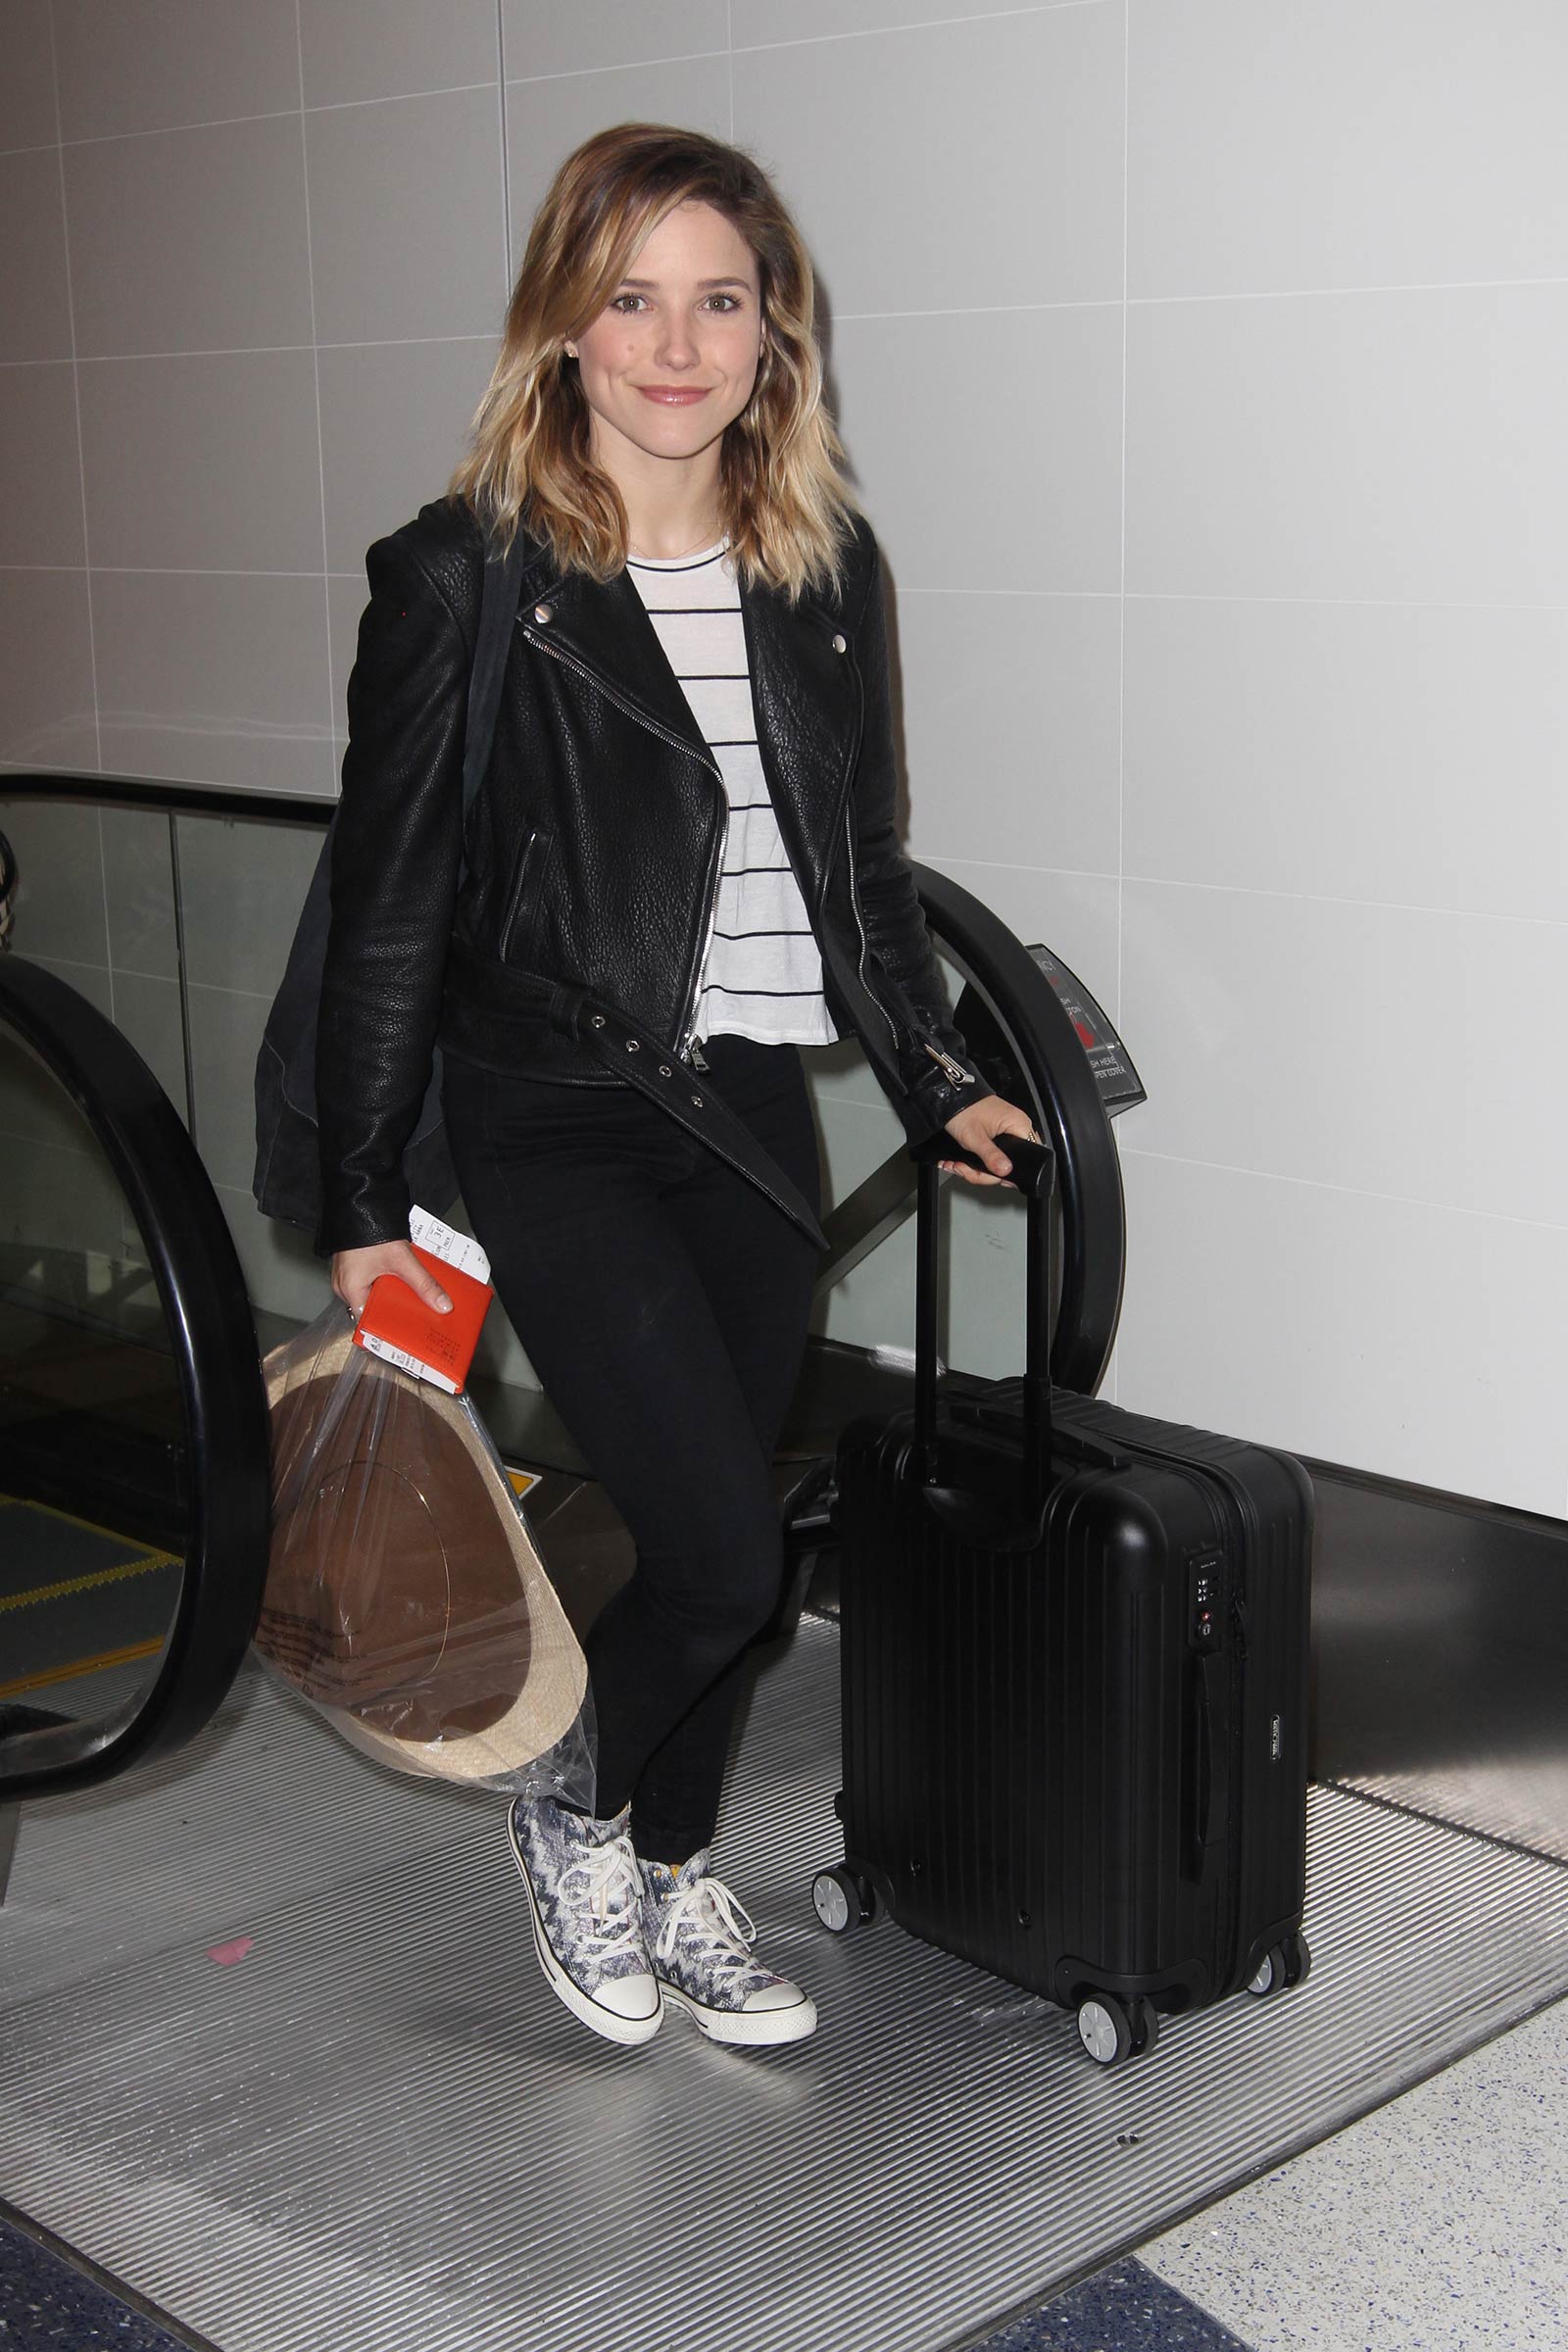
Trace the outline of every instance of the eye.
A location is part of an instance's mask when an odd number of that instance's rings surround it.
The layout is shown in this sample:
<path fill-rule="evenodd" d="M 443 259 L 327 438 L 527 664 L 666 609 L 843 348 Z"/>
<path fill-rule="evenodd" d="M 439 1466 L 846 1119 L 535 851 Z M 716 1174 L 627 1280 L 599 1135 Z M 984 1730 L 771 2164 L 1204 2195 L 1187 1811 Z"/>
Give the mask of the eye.
<path fill-rule="evenodd" d="M 623 315 L 631 315 L 631 311 L 624 306 L 635 306 L 641 304 L 644 298 L 637 294 L 628 292 L 614 296 L 607 307 L 610 311 Z"/>
<path fill-rule="evenodd" d="M 738 311 L 742 306 L 740 298 L 730 293 L 720 292 L 709 297 L 710 305 L 723 305 L 726 312 Z"/>

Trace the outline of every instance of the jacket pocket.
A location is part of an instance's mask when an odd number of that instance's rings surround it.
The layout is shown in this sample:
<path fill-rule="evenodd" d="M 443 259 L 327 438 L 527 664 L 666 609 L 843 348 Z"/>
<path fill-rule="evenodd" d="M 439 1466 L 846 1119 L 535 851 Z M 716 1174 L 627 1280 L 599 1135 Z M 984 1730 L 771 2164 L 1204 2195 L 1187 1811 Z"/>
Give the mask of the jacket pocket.
<path fill-rule="evenodd" d="M 553 837 L 546 831 L 534 828 L 525 836 L 514 869 L 498 938 L 497 955 L 500 961 L 509 960 L 514 944 L 526 937 L 538 901 L 542 879 L 549 858 Z"/>

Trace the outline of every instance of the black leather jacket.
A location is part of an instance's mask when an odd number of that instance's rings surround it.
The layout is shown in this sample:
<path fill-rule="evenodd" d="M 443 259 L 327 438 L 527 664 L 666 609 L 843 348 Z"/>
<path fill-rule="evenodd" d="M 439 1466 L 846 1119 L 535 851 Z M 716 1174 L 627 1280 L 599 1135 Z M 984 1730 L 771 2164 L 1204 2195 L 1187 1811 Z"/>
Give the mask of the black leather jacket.
<path fill-rule="evenodd" d="M 485 1067 L 586 1085 L 625 1084 L 582 1023 L 584 1002 L 615 1006 L 653 1050 L 647 1058 L 692 1087 L 692 1019 L 727 823 L 722 782 L 631 579 L 560 573 L 543 546 L 528 557 L 488 773 L 463 835 L 461 779 L 466 702 L 480 603 L 483 557 L 479 528 L 466 507 L 445 501 L 370 548 L 369 592 L 348 693 L 349 735 L 332 858 L 332 919 L 316 1050 L 324 1200 L 319 1246 L 332 1250 L 406 1236 L 409 1201 L 399 1163 L 424 1096 L 433 1050 Z M 789 601 L 767 588 L 741 589 L 762 767 L 823 962 L 825 995 L 840 1034 L 854 1033 L 914 1141 L 992 1090 L 956 1031 L 895 826 L 896 780 L 879 553 L 868 525 L 858 524 L 842 595 Z"/>

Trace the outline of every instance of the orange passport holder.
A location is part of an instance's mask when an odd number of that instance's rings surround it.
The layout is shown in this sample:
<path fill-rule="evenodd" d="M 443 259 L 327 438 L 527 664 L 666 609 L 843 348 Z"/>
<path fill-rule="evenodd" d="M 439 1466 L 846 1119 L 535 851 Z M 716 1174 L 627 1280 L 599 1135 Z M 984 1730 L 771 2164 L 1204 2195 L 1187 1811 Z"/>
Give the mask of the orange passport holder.
<path fill-rule="evenodd" d="M 354 1333 L 355 1343 L 416 1377 L 431 1381 L 454 1396 L 462 1394 L 494 1288 L 414 1242 L 416 1255 L 452 1300 L 451 1312 L 443 1314 L 426 1305 L 397 1275 L 383 1274 L 372 1284 Z"/>

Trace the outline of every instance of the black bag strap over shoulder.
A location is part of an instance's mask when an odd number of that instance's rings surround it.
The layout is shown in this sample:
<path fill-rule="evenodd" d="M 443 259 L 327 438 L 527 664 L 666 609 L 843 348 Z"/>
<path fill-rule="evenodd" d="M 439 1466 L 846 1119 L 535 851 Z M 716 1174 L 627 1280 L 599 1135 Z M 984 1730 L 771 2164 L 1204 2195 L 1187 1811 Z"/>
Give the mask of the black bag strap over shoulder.
<path fill-rule="evenodd" d="M 255 1073 L 257 1150 L 252 1190 L 262 1214 L 317 1232 L 321 1209 L 315 1068 L 317 1028 L 330 920 L 330 878 L 335 810 L 310 882 L 283 974 L 264 1031 Z M 505 553 L 487 548 L 466 709 L 462 788 L 464 827 L 489 766 L 503 684 L 529 549 L 520 529 Z M 446 1143 L 442 1118 L 440 1054 L 435 1054 L 428 1089 L 402 1163 L 414 1198 L 437 1214 L 452 1206 L 459 1190 Z"/>

